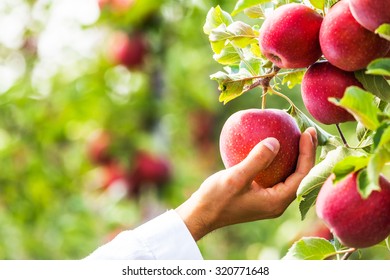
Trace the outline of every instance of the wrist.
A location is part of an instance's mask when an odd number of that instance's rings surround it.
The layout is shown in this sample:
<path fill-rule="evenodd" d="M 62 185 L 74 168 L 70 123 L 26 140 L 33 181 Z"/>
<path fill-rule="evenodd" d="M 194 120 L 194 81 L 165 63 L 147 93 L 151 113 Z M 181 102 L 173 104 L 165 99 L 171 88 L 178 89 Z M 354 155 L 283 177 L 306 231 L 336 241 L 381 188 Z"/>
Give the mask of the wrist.
<path fill-rule="evenodd" d="M 198 197 L 196 192 L 190 198 L 174 210 L 179 214 L 195 241 L 199 240 L 210 232 L 215 229 L 213 226 L 213 220 L 215 220 L 212 216 L 212 211 L 210 211 L 210 207 L 208 207 L 202 203 L 202 201 Z"/>

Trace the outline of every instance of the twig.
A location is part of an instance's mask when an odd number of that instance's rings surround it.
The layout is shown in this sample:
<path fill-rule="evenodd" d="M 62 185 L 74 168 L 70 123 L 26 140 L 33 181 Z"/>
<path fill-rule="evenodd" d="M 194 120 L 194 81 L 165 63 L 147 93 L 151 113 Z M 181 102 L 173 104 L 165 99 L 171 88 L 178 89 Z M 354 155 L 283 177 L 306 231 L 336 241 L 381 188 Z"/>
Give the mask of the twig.
<path fill-rule="evenodd" d="M 346 140 L 346 139 L 343 134 L 339 125 L 340 124 L 336 124 L 337 129 L 343 142 L 345 147 L 349 148 L 349 146 Z"/>

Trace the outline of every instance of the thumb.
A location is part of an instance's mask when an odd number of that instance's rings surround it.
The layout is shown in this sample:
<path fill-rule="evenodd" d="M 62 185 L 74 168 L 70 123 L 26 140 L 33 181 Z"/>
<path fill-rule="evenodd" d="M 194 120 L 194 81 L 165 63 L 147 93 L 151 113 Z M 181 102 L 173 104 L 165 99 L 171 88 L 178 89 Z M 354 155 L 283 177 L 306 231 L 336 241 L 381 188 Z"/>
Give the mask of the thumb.
<path fill-rule="evenodd" d="M 263 140 L 257 144 L 243 161 L 236 165 L 237 170 L 238 174 L 242 174 L 248 181 L 254 179 L 259 171 L 263 170 L 269 166 L 274 159 L 278 152 L 280 148 L 279 141 L 275 138 L 270 137 Z"/>

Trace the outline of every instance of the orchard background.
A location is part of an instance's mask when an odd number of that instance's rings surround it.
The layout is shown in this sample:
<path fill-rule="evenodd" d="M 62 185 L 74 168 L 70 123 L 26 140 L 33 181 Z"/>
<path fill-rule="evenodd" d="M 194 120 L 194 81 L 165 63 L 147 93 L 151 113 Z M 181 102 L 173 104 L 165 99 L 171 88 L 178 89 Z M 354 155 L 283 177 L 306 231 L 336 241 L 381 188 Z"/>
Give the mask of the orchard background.
<path fill-rule="evenodd" d="M 1 0 L 0 8 L 0 259 L 80 259 L 115 236 L 120 230 L 133 228 L 167 209 L 177 207 L 210 175 L 223 167 L 218 148 L 219 134 L 224 122 L 232 113 L 246 108 L 261 107 L 261 89 L 255 89 L 224 105 L 218 101 L 220 93 L 210 75 L 220 70 L 221 66 L 214 60 L 208 37 L 203 29 L 209 9 L 218 5 L 225 11 L 232 12 L 237 7 L 234 1 L 117 0 L 105 1 L 90 0 Z M 294 242 L 304 236 L 316 236 L 328 238 L 329 234 L 320 223 L 312 208 L 302 222 L 297 201 L 279 218 L 221 228 L 198 242 L 205 259 L 281 259 Z M 134 38 L 142 37 L 145 54 L 142 60 L 127 66 L 115 59 L 114 52 L 127 36 Z M 360 250 L 350 258 L 365 259 L 390 259 L 389 249 L 385 241 L 373 247 Z M 307 115 L 300 93 L 300 87 L 292 78 L 290 83 L 280 83 L 280 91 L 288 93 L 288 97 Z M 350 145 L 358 144 L 355 135 L 356 123 L 345 123 L 340 126 Z M 267 99 L 267 107 L 286 109 L 290 106 L 284 99 L 275 97 Z M 262 19 L 249 17 L 244 13 L 238 13 L 234 18 L 253 25 L 262 23 Z M 337 135 L 337 127 L 319 125 L 331 134 Z"/>

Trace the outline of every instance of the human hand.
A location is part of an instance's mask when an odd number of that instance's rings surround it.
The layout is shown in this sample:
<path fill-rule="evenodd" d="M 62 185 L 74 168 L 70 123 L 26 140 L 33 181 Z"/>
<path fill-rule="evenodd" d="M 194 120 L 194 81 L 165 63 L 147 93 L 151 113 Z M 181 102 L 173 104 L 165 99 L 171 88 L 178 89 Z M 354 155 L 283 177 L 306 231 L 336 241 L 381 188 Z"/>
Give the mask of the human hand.
<path fill-rule="evenodd" d="M 245 222 L 278 217 L 282 214 L 295 198 L 297 189 L 300 183 L 315 164 L 315 153 L 317 145 L 317 137 L 315 128 L 308 128 L 301 136 L 299 146 L 300 151 L 295 172 L 284 181 L 270 188 L 262 188 L 253 181 L 259 171 L 264 170 L 272 162 L 279 150 L 281 144 L 274 138 L 268 138 L 257 144 L 243 161 L 233 167 L 217 172 L 205 180 L 197 191 L 186 201 L 176 209 L 196 241 L 213 230 L 229 225 Z"/>

